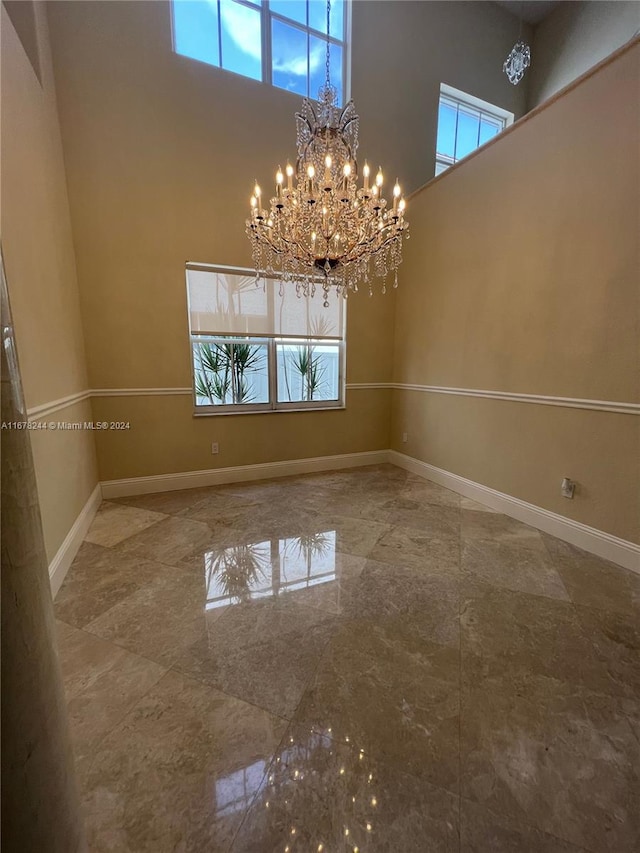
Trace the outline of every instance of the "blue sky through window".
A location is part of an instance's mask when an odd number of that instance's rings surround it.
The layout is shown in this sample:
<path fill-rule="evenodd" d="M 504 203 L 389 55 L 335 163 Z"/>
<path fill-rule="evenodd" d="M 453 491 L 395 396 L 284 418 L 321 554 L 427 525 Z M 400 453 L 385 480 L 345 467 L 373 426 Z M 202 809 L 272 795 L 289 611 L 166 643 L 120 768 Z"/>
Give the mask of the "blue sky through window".
<path fill-rule="evenodd" d="M 446 87 L 446 91 L 442 91 L 439 103 L 436 149 L 436 176 L 449 166 L 463 158 L 501 132 L 509 121 L 513 119 L 512 115 L 498 107 L 494 107 L 468 95 Z"/>
<path fill-rule="evenodd" d="M 437 147 L 437 152 L 446 155 L 450 157 L 454 157 L 455 151 L 456 122 L 456 108 L 447 104 L 440 102 L 439 109 L 438 124 Z"/>
<path fill-rule="evenodd" d="M 483 117 L 480 124 L 480 129 L 479 144 L 483 144 L 497 134 L 502 129 L 499 123 Z"/>
<path fill-rule="evenodd" d="M 463 109 L 459 109 L 458 114 L 457 132 L 456 137 L 455 156 L 456 160 L 466 156 L 478 147 L 479 121 L 479 113 L 473 113 Z"/>
<path fill-rule="evenodd" d="M 220 0 L 222 63 L 223 68 L 257 80 L 262 80 L 261 13 L 259 9 L 253 9 L 232 0 Z"/>
<path fill-rule="evenodd" d="M 272 12 L 304 25 L 307 25 L 307 5 L 306 0 L 271 0 L 269 5 Z"/>
<path fill-rule="evenodd" d="M 179 53 L 209 64 L 219 65 L 218 18 L 218 7 L 217 2 L 211 3 L 192 0 L 178 0 L 173 4 L 174 14 L 174 30 L 175 50 Z"/>
<path fill-rule="evenodd" d="M 259 0 L 173 0 L 174 45 L 176 53 L 258 80 L 271 81 L 273 85 L 303 96 L 317 97 L 325 76 L 326 39 L 311 33 L 313 29 L 326 33 L 326 3 L 322 0 L 271 0 L 268 10 Z M 343 44 L 331 41 L 330 52 L 331 81 L 338 91 L 338 101 L 342 102 L 343 76 Z M 341 42 L 344 37 L 344 0 L 332 0 L 330 35 Z M 263 68 L 263 27 L 267 28 L 266 38 L 270 40 L 271 70 Z"/>
<path fill-rule="evenodd" d="M 273 85 L 305 96 L 307 92 L 307 33 L 297 28 L 292 27 L 277 19 L 272 20 L 272 79 Z"/>
<path fill-rule="evenodd" d="M 342 41 L 344 38 L 344 7 L 343 0 L 332 0 L 330 16 L 330 36 Z M 309 0 L 309 26 L 326 34 L 326 2 L 323 0 Z"/>

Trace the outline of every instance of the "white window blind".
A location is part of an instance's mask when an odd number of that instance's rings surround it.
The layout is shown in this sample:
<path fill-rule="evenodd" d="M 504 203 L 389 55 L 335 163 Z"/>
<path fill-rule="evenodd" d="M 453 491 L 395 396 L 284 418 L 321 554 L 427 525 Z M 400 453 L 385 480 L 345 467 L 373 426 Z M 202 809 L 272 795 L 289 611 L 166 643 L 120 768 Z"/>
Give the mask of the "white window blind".
<path fill-rule="evenodd" d="M 275 279 L 262 279 L 257 287 L 254 273 L 247 271 L 225 271 L 189 263 L 186 271 L 191 334 L 305 338 L 342 340 L 344 336 L 344 299 L 334 296 L 329 299 L 329 307 L 323 307 L 323 295 L 320 287 L 314 297 L 297 296 L 295 285 L 291 283 L 284 284 L 281 295 L 280 281 Z"/>

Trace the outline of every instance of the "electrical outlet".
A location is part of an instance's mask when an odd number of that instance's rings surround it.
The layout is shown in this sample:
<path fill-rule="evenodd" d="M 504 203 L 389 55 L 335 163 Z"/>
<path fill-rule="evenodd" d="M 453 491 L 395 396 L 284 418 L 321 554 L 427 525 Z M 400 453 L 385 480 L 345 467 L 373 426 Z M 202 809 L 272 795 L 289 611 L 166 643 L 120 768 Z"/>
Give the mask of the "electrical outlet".
<path fill-rule="evenodd" d="M 569 499 L 573 499 L 576 485 L 574 481 L 573 481 L 568 478 L 563 478 L 561 485 L 561 493 L 564 497 Z"/>
<path fill-rule="evenodd" d="M 212 455 L 215 455 L 219 453 L 219 446 L 218 442 L 214 442 L 211 446 L 211 451 Z"/>
<path fill-rule="evenodd" d="M 402 435 L 402 439 L 403 443 L 406 443 L 408 440 L 408 433 L 406 432 L 405 431 Z"/>

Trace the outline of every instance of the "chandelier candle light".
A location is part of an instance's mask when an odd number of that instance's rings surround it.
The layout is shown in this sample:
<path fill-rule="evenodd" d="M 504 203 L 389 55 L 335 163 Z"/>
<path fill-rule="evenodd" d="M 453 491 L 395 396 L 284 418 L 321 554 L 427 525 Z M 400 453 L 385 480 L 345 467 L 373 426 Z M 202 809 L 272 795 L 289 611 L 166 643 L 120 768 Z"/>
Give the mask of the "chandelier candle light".
<path fill-rule="evenodd" d="M 284 175 L 280 166 L 276 174 L 275 195 L 264 208 L 261 190 L 257 182 L 251 200 L 251 214 L 246 230 L 251 243 L 257 283 L 262 275 L 277 275 L 283 283 L 294 282 L 299 295 L 314 296 L 317 286 L 322 288 L 326 308 L 331 288 L 345 298 L 363 282 L 372 293 L 373 278 L 383 278 L 382 293 L 386 292 L 385 278 L 392 271 L 397 287 L 397 271 L 402 259 L 402 239 L 408 237 L 408 224 L 404 218 L 406 204 L 396 180 L 391 207 L 382 196 L 383 174 L 380 168 L 372 182 L 369 165 L 365 161 L 360 185 L 356 158 L 359 120 L 351 99 L 342 110 L 336 106 L 337 90 L 330 83 L 330 44 L 329 40 L 330 6 L 327 2 L 326 81 L 320 90 L 318 104 L 305 97 L 300 114 L 296 113 L 298 155 L 295 168 L 287 162 Z"/>

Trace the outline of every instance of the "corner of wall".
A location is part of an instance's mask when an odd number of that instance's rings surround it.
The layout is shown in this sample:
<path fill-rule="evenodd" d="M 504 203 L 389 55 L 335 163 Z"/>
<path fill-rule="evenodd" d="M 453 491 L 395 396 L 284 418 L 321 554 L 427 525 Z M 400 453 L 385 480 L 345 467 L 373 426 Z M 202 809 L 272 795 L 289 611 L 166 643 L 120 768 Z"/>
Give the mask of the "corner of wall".
<path fill-rule="evenodd" d="M 75 254 L 70 220 L 66 178 L 49 41 L 46 4 L 29 4 L 33 12 L 30 46 L 37 54 L 37 69 L 27 52 L 24 33 L 18 34 L 3 3 L 2 14 L 2 180 L 3 248 L 23 384 L 30 420 L 42 420 L 44 427 L 30 433 L 47 556 L 52 570 L 60 578 L 61 550 L 66 544 L 66 559 L 70 556 L 69 536 L 90 503 L 95 503 L 98 476 L 93 432 L 48 428 L 59 421 L 91 421 L 89 401 L 68 407 L 55 406 L 63 398 L 85 393 L 88 385 L 83 328 L 80 317 Z M 32 416 L 34 405 L 40 413 Z"/>

